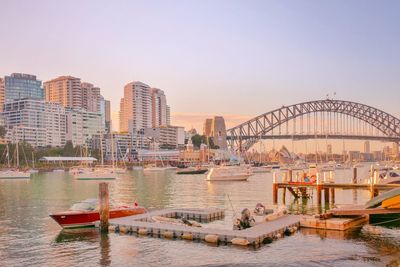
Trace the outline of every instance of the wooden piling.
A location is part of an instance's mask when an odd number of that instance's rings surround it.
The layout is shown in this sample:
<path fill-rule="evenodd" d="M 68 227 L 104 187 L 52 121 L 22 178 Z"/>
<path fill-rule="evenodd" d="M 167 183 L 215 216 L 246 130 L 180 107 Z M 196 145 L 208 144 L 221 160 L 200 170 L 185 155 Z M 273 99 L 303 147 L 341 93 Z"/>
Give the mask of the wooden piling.
<path fill-rule="evenodd" d="M 335 188 L 331 188 L 331 193 L 330 191 L 331 199 L 331 203 L 334 204 L 335 204 Z"/>
<path fill-rule="evenodd" d="M 273 176 L 273 183 L 272 187 L 273 186 L 272 190 L 273 194 L 273 204 L 277 204 L 278 202 L 278 186 L 276 178 L 276 174 L 274 171 Z"/>
<path fill-rule="evenodd" d="M 317 204 L 320 205 L 321 205 L 322 201 L 322 195 L 321 193 L 322 189 L 322 185 L 320 181 L 320 176 L 318 172 L 317 175 L 317 181 L 316 185 L 317 197 Z"/>
<path fill-rule="evenodd" d="M 99 210 L 100 218 L 100 230 L 103 232 L 108 232 L 109 220 L 109 196 L 108 183 L 103 182 L 99 184 L 99 202 L 100 206 Z"/>
<path fill-rule="evenodd" d="M 293 172 L 291 168 L 288 170 L 289 180 L 291 182 L 292 182 L 293 176 Z"/>
<path fill-rule="evenodd" d="M 285 206 L 286 203 L 286 188 L 283 188 L 283 191 L 282 202 Z"/>
<path fill-rule="evenodd" d="M 352 180 L 353 184 L 357 184 L 357 169 L 355 166 L 353 169 L 353 179 Z"/>
<path fill-rule="evenodd" d="M 329 204 L 330 198 L 329 193 L 330 189 L 328 188 L 324 188 L 324 200 L 325 204 Z"/>

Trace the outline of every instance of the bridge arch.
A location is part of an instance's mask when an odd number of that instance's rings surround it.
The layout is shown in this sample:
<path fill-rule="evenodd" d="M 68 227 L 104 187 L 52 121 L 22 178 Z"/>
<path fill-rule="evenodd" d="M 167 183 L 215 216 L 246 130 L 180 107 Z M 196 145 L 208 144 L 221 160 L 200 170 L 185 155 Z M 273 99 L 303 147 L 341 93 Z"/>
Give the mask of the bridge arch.
<path fill-rule="evenodd" d="M 350 101 L 327 99 L 305 102 L 288 106 L 282 106 L 282 107 L 255 117 L 237 126 L 227 130 L 228 145 L 233 149 L 244 151 L 248 150 L 251 146 L 257 142 L 261 136 L 265 135 L 281 125 L 298 117 L 313 113 L 324 112 L 328 112 L 346 115 L 360 120 L 372 126 L 388 137 L 392 137 L 396 139 L 400 139 L 400 119 L 381 110 L 364 104 Z"/>

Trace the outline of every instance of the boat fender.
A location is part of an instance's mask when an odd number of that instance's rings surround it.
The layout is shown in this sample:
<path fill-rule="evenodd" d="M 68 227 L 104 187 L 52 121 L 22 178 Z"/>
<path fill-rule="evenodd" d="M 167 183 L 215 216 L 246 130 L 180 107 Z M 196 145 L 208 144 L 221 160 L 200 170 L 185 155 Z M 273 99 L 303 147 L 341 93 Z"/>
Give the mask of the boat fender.
<path fill-rule="evenodd" d="M 281 238 L 283 236 L 279 233 L 277 233 L 276 236 L 276 238 Z"/>
<path fill-rule="evenodd" d="M 209 243 L 218 243 L 218 235 L 215 235 L 209 234 L 205 236 L 204 240 Z"/>
<path fill-rule="evenodd" d="M 263 244 L 268 244 L 273 242 L 273 238 L 269 237 L 265 237 L 263 240 Z"/>
<path fill-rule="evenodd" d="M 182 239 L 189 240 L 193 240 L 193 235 L 190 233 L 185 233 L 183 234 L 182 235 Z"/>
<path fill-rule="evenodd" d="M 296 226 L 293 227 L 294 232 L 296 232 L 298 229 L 298 227 Z"/>
<path fill-rule="evenodd" d="M 169 239 L 173 239 L 174 237 L 174 233 L 171 231 L 166 231 L 163 233 L 163 237 Z"/>
<path fill-rule="evenodd" d="M 138 234 L 141 235 L 147 235 L 148 231 L 146 228 L 141 228 L 138 230 Z"/>
<path fill-rule="evenodd" d="M 250 244 L 250 243 L 247 239 L 241 238 L 233 238 L 231 241 L 231 243 L 235 245 L 246 246 Z"/>
<path fill-rule="evenodd" d="M 116 227 L 115 225 L 115 233 L 118 233 L 120 230 L 120 228 L 118 224 Z"/>
<path fill-rule="evenodd" d="M 128 227 L 122 226 L 119 227 L 119 232 L 122 233 L 127 233 L 128 229 L 126 228 Z"/>
<path fill-rule="evenodd" d="M 109 225 L 108 229 L 110 233 L 111 232 L 115 232 L 116 228 L 114 225 Z"/>

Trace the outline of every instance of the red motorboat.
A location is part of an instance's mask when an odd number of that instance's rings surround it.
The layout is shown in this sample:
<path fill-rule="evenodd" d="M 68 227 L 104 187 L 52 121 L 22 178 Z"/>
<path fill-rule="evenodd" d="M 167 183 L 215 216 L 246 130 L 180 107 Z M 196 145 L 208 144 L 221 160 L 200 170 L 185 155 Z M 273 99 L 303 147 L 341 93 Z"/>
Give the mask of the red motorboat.
<path fill-rule="evenodd" d="M 95 224 L 95 222 L 100 220 L 98 199 L 89 199 L 75 204 L 67 211 L 51 214 L 50 217 L 54 219 L 61 227 L 66 228 L 89 227 L 93 227 Z M 129 216 L 134 215 L 146 213 L 147 211 L 144 207 L 138 207 L 135 203 L 135 207 L 123 206 L 117 206 L 111 203 L 110 204 L 110 210 L 109 217 L 110 219 Z"/>

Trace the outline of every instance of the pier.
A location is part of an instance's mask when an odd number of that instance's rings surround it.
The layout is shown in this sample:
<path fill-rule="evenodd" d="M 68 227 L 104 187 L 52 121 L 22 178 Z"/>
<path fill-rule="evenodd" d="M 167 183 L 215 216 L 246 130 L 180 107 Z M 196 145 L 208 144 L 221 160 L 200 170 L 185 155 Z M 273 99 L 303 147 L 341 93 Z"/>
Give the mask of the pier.
<path fill-rule="evenodd" d="M 170 239 L 174 238 L 178 239 L 195 240 L 205 241 L 209 243 L 224 244 L 249 245 L 258 246 L 263 243 L 268 243 L 275 239 L 295 232 L 300 225 L 300 216 L 296 215 L 287 215 L 272 221 L 261 222 L 250 228 L 243 230 L 229 230 L 213 228 L 206 225 L 205 227 L 195 227 L 184 225 L 169 223 L 152 222 L 150 219 L 154 216 L 161 216 L 167 218 L 184 218 L 197 221 L 201 223 L 205 223 L 220 219 L 222 219 L 225 215 L 224 211 L 219 209 L 163 209 L 165 210 L 154 211 L 144 214 L 114 219 L 109 220 L 109 231 L 124 234 L 136 234 Z M 100 225 L 96 224 L 97 228 Z"/>

